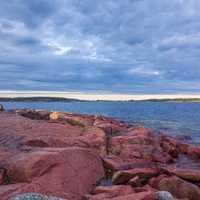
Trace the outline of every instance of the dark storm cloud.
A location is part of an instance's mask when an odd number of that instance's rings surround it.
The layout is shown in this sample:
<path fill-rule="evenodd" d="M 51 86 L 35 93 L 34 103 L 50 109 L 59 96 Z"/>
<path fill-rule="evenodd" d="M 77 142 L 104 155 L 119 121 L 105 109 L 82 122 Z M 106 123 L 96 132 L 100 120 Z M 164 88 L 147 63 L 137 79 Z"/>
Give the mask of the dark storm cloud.
<path fill-rule="evenodd" d="M 99 1 L 87 0 L 36 0 L 32 1 L 22 0 L 1 1 L 0 14 L 0 90 L 57 90 L 104 91 L 128 93 L 169 93 L 200 92 L 200 68 L 199 64 L 200 52 L 200 25 L 199 16 L 200 2 L 196 0 L 151 0 L 103 0 Z"/>

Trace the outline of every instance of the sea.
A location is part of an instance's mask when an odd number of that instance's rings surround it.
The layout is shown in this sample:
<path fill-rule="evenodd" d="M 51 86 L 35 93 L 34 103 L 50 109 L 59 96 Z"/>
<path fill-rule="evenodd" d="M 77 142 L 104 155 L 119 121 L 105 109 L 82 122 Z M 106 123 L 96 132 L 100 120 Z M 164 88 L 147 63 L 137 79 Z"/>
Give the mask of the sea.
<path fill-rule="evenodd" d="M 177 137 L 188 136 L 189 142 L 200 145 L 200 103 L 196 102 L 145 102 L 141 101 L 127 102 L 106 102 L 102 101 L 86 102 L 80 102 L 74 101 L 72 102 L 0 102 L 0 104 L 3 104 L 6 109 L 26 108 L 33 109 L 44 109 L 52 111 L 59 111 L 79 113 L 97 115 L 102 115 L 111 117 L 131 123 L 137 124 L 152 128 L 159 132 L 164 132 L 171 136 Z"/>

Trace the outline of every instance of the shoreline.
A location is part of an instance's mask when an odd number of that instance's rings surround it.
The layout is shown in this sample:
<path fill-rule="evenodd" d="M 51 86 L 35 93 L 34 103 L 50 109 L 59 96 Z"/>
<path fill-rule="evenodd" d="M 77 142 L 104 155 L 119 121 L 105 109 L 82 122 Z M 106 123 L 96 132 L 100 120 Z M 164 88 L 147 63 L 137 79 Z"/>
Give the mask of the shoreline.
<path fill-rule="evenodd" d="M 120 200 L 124 199 L 145 200 L 157 200 L 164 190 L 166 195 L 170 195 L 179 200 L 200 200 L 200 146 L 196 146 L 188 144 L 185 138 L 176 139 L 163 133 L 158 135 L 151 129 L 139 126 L 129 124 L 123 121 L 119 121 L 109 117 L 62 112 L 52 112 L 44 110 L 17 109 L 8 112 L 0 105 L 0 164 L 1 168 L 0 173 L 0 195 L 3 200 L 9 200 L 17 195 L 33 195 L 32 192 L 43 195 L 54 196 L 70 200 Z M 48 182 L 48 187 L 44 184 Z"/>
<path fill-rule="evenodd" d="M 0 91 L 0 98 L 30 98 L 35 97 L 58 98 L 71 99 L 87 101 L 127 101 L 148 100 L 161 100 L 186 99 L 200 99 L 200 94 L 148 94 L 143 94 L 117 93 L 111 93 L 102 91 L 96 92 L 77 92 L 73 91 L 69 92 L 49 91 Z"/>
<path fill-rule="evenodd" d="M 0 102 L 175 102 L 180 103 L 189 102 L 198 103 L 200 102 L 200 98 L 170 98 L 154 99 L 150 99 L 136 100 L 132 99 L 128 100 L 83 100 L 76 98 L 55 97 L 41 96 L 42 97 L 36 96 L 32 96 L 34 97 L 0 97 Z"/>

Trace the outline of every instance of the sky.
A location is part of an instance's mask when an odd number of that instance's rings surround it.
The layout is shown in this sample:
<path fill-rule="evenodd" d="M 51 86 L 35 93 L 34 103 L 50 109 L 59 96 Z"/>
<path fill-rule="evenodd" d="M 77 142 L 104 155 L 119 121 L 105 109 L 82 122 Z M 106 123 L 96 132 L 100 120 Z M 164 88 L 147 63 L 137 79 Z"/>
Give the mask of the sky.
<path fill-rule="evenodd" d="M 1 0 L 0 15 L 0 91 L 54 91 L 108 94 L 117 93 L 126 94 L 200 94 L 200 0 L 98 0 L 10 0 Z"/>

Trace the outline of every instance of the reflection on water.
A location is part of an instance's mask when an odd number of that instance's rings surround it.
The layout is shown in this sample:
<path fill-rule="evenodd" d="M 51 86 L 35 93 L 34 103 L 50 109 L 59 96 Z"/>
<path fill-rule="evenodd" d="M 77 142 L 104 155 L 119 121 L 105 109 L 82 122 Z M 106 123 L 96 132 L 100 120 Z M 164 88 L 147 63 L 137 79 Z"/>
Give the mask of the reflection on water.
<path fill-rule="evenodd" d="M 196 143 L 200 143 L 200 103 L 187 103 L 165 102 L 47 102 L 2 102 L 7 109 L 20 108 L 24 108 L 45 109 L 57 111 L 65 111 L 82 113 L 91 114 L 96 114 L 109 116 L 113 117 L 130 122 L 138 123 L 158 130 L 167 132 L 168 134 L 175 135 L 189 135 L 193 138 L 192 142 Z"/>

